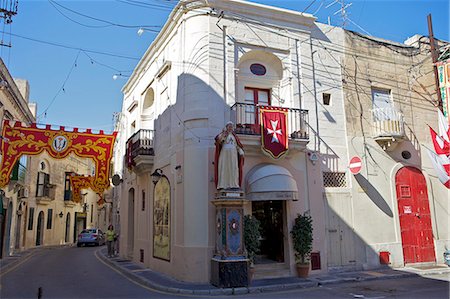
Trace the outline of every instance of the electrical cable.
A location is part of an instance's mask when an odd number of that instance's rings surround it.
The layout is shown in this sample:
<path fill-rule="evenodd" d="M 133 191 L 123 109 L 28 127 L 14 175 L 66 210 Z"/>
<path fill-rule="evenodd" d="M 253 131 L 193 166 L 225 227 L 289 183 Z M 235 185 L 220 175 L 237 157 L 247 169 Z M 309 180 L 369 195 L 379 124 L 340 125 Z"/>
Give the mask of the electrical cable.
<path fill-rule="evenodd" d="M 85 49 L 80 47 L 66 45 L 54 42 L 51 42 L 25 36 L 6 32 L 2 31 L 0 31 L 0 33 L 10 34 L 8 35 L 12 36 L 35 42 L 54 46 L 69 49 L 81 51 L 91 53 L 120 58 L 139 61 L 141 59 L 140 58 L 123 55 L 105 52 L 94 50 Z"/>
<path fill-rule="evenodd" d="M 65 92 L 65 85 L 70 77 L 75 67 L 77 67 L 77 61 L 81 52 L 81 49 L 77 54 L 75 60 L 70 69 L 65 79 L 55 95 L 51 101 L 43 111 L 42 113 L 38 115 L 37 119 L 44 115 L 45 118 L 47 113 L 47 112 L 51 106 L 55 101 L 57 97 L 60 93 L 61 91 Z"/>
<path fill-rule="evenodd" d="M 113 26 L 130 29 L 131 28 L 144 28 L 148 31 L 152 32 L 159 33 L 159 30 L 151 29 L 152 28 L 161 28 L 161 26 L 159 25 L 127 25 L 116 23 L 98 18 L 87 15 L 74 10 L 67 7 L 53 0 L 48 0 L 50 4 L 52 4 L 56 9 L 55 5 L 56 5 L 64 9 L 73 13 L 89 19 L 108 24 L 109 26 Z M 81 25 L 85 26 L 85 25 L 75 21 L 75 22 Z M 73 20 L 69 18 L 69 19 L 73 21 L 75 20 Z"/>

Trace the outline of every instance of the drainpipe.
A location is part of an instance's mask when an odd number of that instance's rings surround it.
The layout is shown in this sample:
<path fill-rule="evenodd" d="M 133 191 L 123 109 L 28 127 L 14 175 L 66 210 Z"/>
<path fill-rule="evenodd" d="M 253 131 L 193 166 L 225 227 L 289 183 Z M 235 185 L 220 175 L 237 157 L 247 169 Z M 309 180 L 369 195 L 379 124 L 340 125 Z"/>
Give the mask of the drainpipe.
<path fill-rule="evenodd" d="M 316 145 L 317 146 L 316 150 L 320 153 L 320 132 L 318 114 L 318 107 L 317 92 L 316 83 L 315 72 L 314 57 L 314 53 L 318 52 L 315 50 L 313 51 L 312 39 L 310 36 L 310 49 L 311 53 L 312 71 L 313 87 L 313 91 L 315 107 L 316 127 L 316 136 L 317 140 Z"/>
<path fill-rule="evenodd" d="M 226 44 L 227 34 L 227 26 L 223 26 L 223 98 L 225 103 L 227 103 L 227 48 Z"/>

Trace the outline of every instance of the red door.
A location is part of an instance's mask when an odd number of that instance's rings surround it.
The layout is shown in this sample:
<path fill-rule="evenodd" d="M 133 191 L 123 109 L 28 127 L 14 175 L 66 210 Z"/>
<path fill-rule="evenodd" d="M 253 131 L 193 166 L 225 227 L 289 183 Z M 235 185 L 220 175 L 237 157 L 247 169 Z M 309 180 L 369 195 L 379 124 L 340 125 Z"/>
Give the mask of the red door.
<path fill-rule="evenodd" d="M 424 177 L 420 170 L 412 167 L 404 167 L 396 173 L 396 190 L 398 202 L 399 216 L 404 259 L 405 264 L 410 263 L 431 262 L 435 262 L 435 255 L 432 229 L 426 182 Z"/>

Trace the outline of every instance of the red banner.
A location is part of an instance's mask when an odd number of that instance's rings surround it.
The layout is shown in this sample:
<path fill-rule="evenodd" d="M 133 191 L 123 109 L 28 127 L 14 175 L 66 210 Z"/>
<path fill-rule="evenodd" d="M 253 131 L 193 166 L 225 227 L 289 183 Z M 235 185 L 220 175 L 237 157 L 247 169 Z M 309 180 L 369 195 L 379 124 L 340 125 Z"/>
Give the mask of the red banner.
<path fill-rule="evenodd" d="M 272 158 L 277 159 L 284 155 L 288 150 L 288 137 L 287 126 L 288 110 L 285 108 L 266 106 L 260 106 L 260 121 L 262 129 L 261 138 L 262 136 L 262 150 L 270 155 Z"/>
<path fill-rule="evenodd" d="M 89 129 L 84 132 L 80 132 L 75 128 L 71 131 L 65 131 L 65 127 L 60 127 L 59 130 L 53 130 L 50 125 L 46 125 L 45 129 L 38 128 L 36 124 L 33 124 L 29 127 L 23 127 L 21 123 L 16 121 L 12 126 L 8 120 L 5 119 L 2 134 L 3 138 L 1 148 L 3 156 L 1 163 L 0 174 L 0 187 L 4 187 L 8 184 L 13 167 L 22 155 L 38 155 L 46 150 L 50 156 L 56 159 L 62 159 L 67 157 L 71 153 L 83 158 L 90 158 L 94 161 L 96 173 L 92 180 L 92 184 L 90 188 L 97 193 L 101 193 L 110 186 L 109 178 L 110 166 L 116 134 L 108 135 L 101 131 L 96 135 Z"/>
<path fill-rule="evenodd" d="M 81 202 L 81 189 L 93 189 L 93 187 L 94 177 L 91 176 L 73 175 L 69 177 L 72 189 L 72 201 L 76 202 L 77 203 Z"/>

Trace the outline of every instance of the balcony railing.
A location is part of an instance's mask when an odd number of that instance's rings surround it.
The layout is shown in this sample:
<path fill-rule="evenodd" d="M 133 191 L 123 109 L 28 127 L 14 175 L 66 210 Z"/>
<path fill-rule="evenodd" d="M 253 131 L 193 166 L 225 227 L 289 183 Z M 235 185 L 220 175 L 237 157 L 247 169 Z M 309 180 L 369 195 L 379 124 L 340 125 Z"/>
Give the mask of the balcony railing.
<path fill-rule="evenodd" d="M 236 103 L 231 107 L 233 120 L 236 125 L 236 133 L 247 135 L 261 135 L 260 116 L 260 108 L 258 105 L 243 103 Z M 288 114 L 287 124 L 288 128 L 288 136 L 293 139 L 309 139 L 308 118 L 308 110 L 305 110 L 293 108 L 288 108 Z"/>
<path fill-rule="evenodd" d="M 393 108 L 389 107 L 390 108 L 377 108 L 371 110 L 372 114 L 372 122 L 373 138 L 381 138 L 402 137 L 405 135 L 404 130 L 404 117 L 402 112 L 400 112 Z"/>
<path fill-rule="evenodd" d="M 127 166 L 130 167 L 135 165 L 135 158 L 141 155 L 150 156 L 154 156 L 154 140 L 155 130 L 141 129 L 134 134 L 129 138 L 127 142 L 126 155 Z"/>

